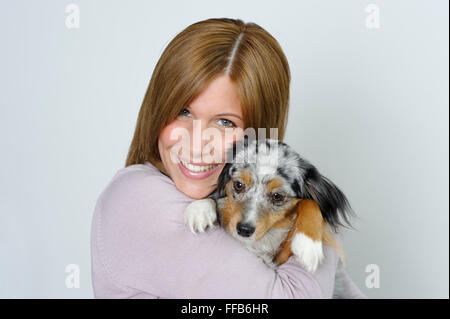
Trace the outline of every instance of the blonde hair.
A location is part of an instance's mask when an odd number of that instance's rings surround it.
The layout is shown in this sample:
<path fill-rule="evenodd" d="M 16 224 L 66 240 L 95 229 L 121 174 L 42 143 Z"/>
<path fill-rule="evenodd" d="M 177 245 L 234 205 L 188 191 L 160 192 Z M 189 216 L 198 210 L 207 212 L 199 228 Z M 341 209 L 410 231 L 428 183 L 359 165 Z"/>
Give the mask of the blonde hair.
<path fill-rule="evenodd" d="M 167 175 L 162 164 L 158 148 L 158 138 L 162 129 L 176 118 L 182 110 L 202 92 L 213 79 L 227 73 L 237 88 L 242 109 L 244 128 L 266 128 L 266 136 L 269 137 L 270 128 L 278 128 L 278 140 L 283 140 L 288 115 L 289 101 L 290 72 L 288 62 L 279 44 L 266 30 L 254 23 L 244 23 L 241 19 L 213 18 L 192 24 L 179 33 L 166 47 L 155 68 L 140 109 L 133 139 L 130 146 L 125 166 L 150 162 L 162 172 Z"/>

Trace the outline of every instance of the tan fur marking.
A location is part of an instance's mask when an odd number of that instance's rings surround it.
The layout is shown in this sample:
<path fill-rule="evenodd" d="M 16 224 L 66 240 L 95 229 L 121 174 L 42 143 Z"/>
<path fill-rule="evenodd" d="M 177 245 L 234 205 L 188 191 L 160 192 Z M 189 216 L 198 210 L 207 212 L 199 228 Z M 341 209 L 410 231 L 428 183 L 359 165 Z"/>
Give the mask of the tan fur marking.
<path fill-rule="evenodd" d="M 275 178 L 274 177 L 267 185 L 267 191 L 268 193 L 272 192 L 272 190 L 276 189 L 282 186 L 284 184 L 279 179 Z"/>
<path fill-rule="evenodd" d="M 293 199 L 290 204 L 285 210 L 278 212 L 268 213 L 263 217 L 259 219 L 256 225 L 255 236 L 256 240 L 258 240 L 264 236 L 271 228 L 288 228 L 293 225 L 292 214 L 295 213 L 295 207 L 299 199 Z"/>
<path fill-rule="evenodd" d="M 297 210 L 298 216 L 296 222 L 297 231 L 303 233 L 315 241 L 320 241 L 322 238 L 323 231 L 322 227 L 323 219 L 320 209 L 317 203 L 314 200 L 306 199 L 301 201 L 298 205 Z"/>
<path fill-rule="evenodd" d="M 274 258 L 274 262 L 279 265 L 284 263 L 292 256 L 291 245 L 292 238 L 297 232 L 301 232 L 310 237 L 312 240 L 319 241 L 336 249 L 343 263 L 344 261 L 343 250 L 330 232 L 328 225 L 322 216 L 319 205 L 313 200 L 307 199 L 294 199 L 289 206 L 284 211 L 275 213 L 269 213 L 258 221 L 255 232 L 256 240 L 261 238 L 272 228 L 290 228 L 289 234 L 280 246 L 278 253 Z M 221 212 L 223 227 L 230 232 L 235 232 L 237 223 L 242 220 L 242 208 L 240 204 L 235 202 L 231 193 L 232 182 L 230 180 L 225 188 L 227 199 Z M 251 185 L 251 176 L 246 170 L 241 175 L 243 182 L 247 185 Z M 274 179 L 267 186 L 269 191 L 281 186 L 281 181 Z"/>
<path fill-rule="evenodd" d="M 286 217 L 281 220 L 275 223 L 271 228 L 276 229 L 284 229 L 289 228 L 293 226 L 294 222 L 290 217 Z"/>
<path fill-rule="evenodd" d="M 341 248 L 335 239 L 331 234 L 328 228 L 328 225 L 322 216 L 319 206 L 314 200 L 304 199 L 297 204 L 296 210 L 297 214 L 295 222 L 284 242 L 280 246 L 279 253 L 274 257 L 274 262 L 279 265 L 287 261 L 290 256 L 292 256 L 291 245 L 291 239 L 297 232 L 301 232 L 308 236 L 312 239 L 317 241 L 320 240 L 323 244 L 328 245 L 336 249 L 343 263 L 344 261 L 344 256 Z"/>
<path fill-rule="evenodd" d="M 255 237 L 256 241 L 262 238 L 271 227 L 275 224 L 279 222 L 282 222 L 285 218 L 285 214 L 283 213 L 277 214 L 273 214 L 269 213 L 264 215 L 264 217 L 260 218 L 256 224 Z"/>
<path fill-rule="evenodd" d="M 243 170 L 241 174 L 241 177 L 244 183 L 247 187 L 250 187 L 252 182 L 251 174 L 246 170 Z"/>
<path fill-rule="evenodd" d="M 227 195 L 227 199 L 221 212 L 222 222 L 223 222 L 223 226 L 227 231 L 231 232 L 235 230 L 237 224 L 242 218 L 242 209 L 241 205 L 234 201 L 232 196 L 230 192 L 230 187 L 232 187 L 232 183 L 230 180 L 225 187 L 225 191 Z"/>

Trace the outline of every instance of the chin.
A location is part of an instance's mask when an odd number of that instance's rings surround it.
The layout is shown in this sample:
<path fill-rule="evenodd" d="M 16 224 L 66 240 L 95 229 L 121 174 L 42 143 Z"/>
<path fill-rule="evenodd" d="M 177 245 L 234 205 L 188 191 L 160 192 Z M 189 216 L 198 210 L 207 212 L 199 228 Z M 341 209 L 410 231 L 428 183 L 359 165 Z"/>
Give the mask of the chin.
<path fill-rule="evenodd" d="M 205 198 L 215 190 L 214 186 L 207 188 L 204 186 L 193 187 L 191 183 L 183 183 L 183 185 L 177 186 L 178 190 L 187 196 L 193 199 L 197 200 Z"/>
<path fill-rule="evenodd" d="M 216 189 L 218 181 L 219 176 L 224 166 L 223 164 L 214 174 L 202 180 L 196 180 L 187 178 L 189 177 L 184 176 L 182 172 L 180 172 L 178 167 L 174 168 L 178 177 L 177 179 L 173 179 L 176 186 L 178 190 L 187 196 L 191 198 L 196 200 L 205 198 L 212 193 Z"/>

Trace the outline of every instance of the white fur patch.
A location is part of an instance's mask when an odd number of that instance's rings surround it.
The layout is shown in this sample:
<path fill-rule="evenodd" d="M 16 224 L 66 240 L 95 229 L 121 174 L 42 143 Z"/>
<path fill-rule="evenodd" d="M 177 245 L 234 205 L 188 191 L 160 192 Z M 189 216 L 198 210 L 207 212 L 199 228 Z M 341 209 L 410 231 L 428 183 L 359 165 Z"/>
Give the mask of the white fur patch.
<path fill-rule="evenodd" d="M 191 232 L 195 234 L 198 232 L 204 232 L 207 227 L 213 228 L 217 218 L 216 209 L 216 204 L 214 200 L 210 198 L 199 200 L 194 201 L 187 206 L 184 213 L 185 217 L 185 223 L 191 231 Z"/>
<path fill-rule="evenodd" d="M 302 233 L 296 233 L 291 243 L 291 249 L 297 260 L 310 272 L 314 272 L 317 268 L 323 259 L 322 241 L 314 241 L 309 237 Z"/>

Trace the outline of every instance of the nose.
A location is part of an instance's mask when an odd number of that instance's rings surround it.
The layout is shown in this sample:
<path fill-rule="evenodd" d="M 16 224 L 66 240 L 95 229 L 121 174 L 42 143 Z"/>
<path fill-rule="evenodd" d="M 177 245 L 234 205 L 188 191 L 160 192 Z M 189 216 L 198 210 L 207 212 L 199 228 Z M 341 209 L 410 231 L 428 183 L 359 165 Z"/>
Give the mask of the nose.
<path fill-rule="evenodd" d="M 204 136 L 211 136 L 210 132 L 215 132 L 218 130 L 214 127 L 209 127 L 201 120 L 193 120 L 193 125 L 189 128 L 188 144 L 187 146 L 191 148 L 185 152 L 190 155 L 190 159 L 195 163 L 222 163 L 222 143 L 220 143 L 219 137 L 215 137 L 212 143 L 208 138 L 204 138 Z"/>
<path fill-rule="evenodd" d="M 255 231 L 255 227 L 251 225 L 239 222 L 237 225 L 237 232 L 240 236 L 247 237 L 251 236 L 254 232 Z"/>

